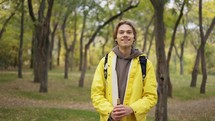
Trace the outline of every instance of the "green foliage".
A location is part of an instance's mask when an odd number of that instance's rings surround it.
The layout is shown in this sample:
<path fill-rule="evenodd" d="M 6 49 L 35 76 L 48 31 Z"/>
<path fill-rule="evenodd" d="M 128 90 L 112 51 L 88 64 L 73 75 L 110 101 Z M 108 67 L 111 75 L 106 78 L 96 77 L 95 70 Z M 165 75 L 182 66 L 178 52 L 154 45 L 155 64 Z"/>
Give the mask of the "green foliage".
<path fill-rule="evenodd" d="M 179 11 L 178 13 L 179 10 L 174 10 L 176 9 L 173 8 L 165 10 L 164 18 L 164 22 L 167 28 L 171 28 L 171 31 L 173 31 L 173 28 L 177 19 L 179 15 Z"/>
<path fill-rule="evenodd" d="M 13 17 L 9 22 L 6 27 L 5 31 L 0 41 L 0 68 L 5 68 L 13 66 L 17 66 L 18 60 L 17 61 L 19 48 L 20 34 L 20 25 L 21 11 L 18 9 Z M 34 27 L 30 25 L 33 23 L 29 22 L 29 19 L 31 18 L 26 17 L 26 13 L 25 15 L 24 26 L 25 34 L 24 32 L 23 51 L 23 59 L 24 65 L 26 61 L 29 61 L 30 55 L 29 53 L 28 53 L 31 46 L 31 38 L 32 27 Z M 14 12 L 13 8 L 16 3 L 17 2 L 6 2 L 11 7 L 10 9 L 6 9 L 3 11 L 1 11 L 0 15 L 4 15 L 5 16 L 0 16 L 0 22 L 1 20 L 0 28 L 0 30 L 3 25 L 3 24 L 10 15 L 12 10 L 12 12 Z M 1 14 L 2 13 L 4 14 Z"/>
<path fill-rule="evenodd" d="M 215 62 L 214 64 L 215 56 L 215 52 L 214 54 L 215 50 L 215 45 L 211 44 L 206 44 L 205 51 L 205 56 L 207 64 L 208 72 L 210 74 L 214 74 L 215 76 Z"/>
<path fill-rule="evenodd" d="M 54 4 L 53 9 L 51 20 L 51 31 L 54 23 L 58 22 L 58 28 L 55 37 L 55 43 L 53 53 L 53 63 L 56 64 L 57 49 L 56 48 L 56 42 L 60 37 L 62 41 L 62 33 L 61 28 L 64 16 L 68 8 L 71 14 L 68 19 L 66 27 L 66 32 L 68 43 L 71 44 L 74 39 L 73 37 L 74 27 L 74 10 L 78 11 L 77 15 L 78 19 L 77 24 L 78 24 L 77 31 L 77 38 L 78 40 L 75 46 L 74 60 L 73 60 L 75 67 L 78 67 L 80 58 L 79 49 L 80 48 L 79 41 L 82 26 L 83 14 L 87 12 L 87 20 L 86 27 L 84 35 L 84 44 L 86 44 L 91 36 L 95 29 L 111 16 L 117 13 L 121 10 L 128 6 L 131 1 L 124 0 L 116 1 L 111 0 L 109 1 L 95 0 L 97 1 L 75 0 L 56 0 Z M 143 33 L 151 18 L 154 14 L 154 10 L 150 1 L 141 1 L 138 7 L 134 9 L 130 10 L 122 15 L 118 20 L 112 22 L 109 27 L 106 27 L 98 34 L 99 38 L 105 38 L 107 33 L 109 32 L 108 44 L 105 47 L 105 54 L 113 47 L 113 41 L 112 37 L 113 27 L 120 19 L 128 19 L 134 22 L 137 27 L 138 35 L 137 48 L 141 49 L 143 45 Z M 21 9 L 19 8 L 16 12 L 15 16 L 11 20 L 8 25 L 2 39 L 5 42 L 0 42 L 0 68 L 3 68 L 11 66 L 16 66 L 17 62 L 18 51 L 20 31 L 20 23 Z M 25 1 L 25 19 L 24 28 L 25 28 L 23 48 L 23 60 L 25 65 L 29 66 L 31 57 L 30 51 L 32 42 L 32 34 L 34 27 L 30 17 L 28 11 L 27 1 Z M 166 27 L 166 39 L 165 46 L 167 50 L 168 48 L 172 33 L 172 29 L 176 20 L 178 16 L 180 6 L 182 1 L 178 0 L 174 0 L 174 8 L 169 8 L 165 5 L 164 20 Z M 204 30 L 211 21 L 211 19 L 214 15 L 214 0 L 209 0 L 207 1 L 203 1 L 203 18 Z M 13 0 L 7 1 L 0 5 L 3 8 L 0 12 L 0 29 L 5 21 L 10 15 L 14 10 L 15 6 L 17 5 L 17 1 Z M 190 23 L 198 25 L 198 2 L 194 0 L 188 0 L 189 4 L 186 8 L 188 15 L 188 19 L 186 23 Z M 90 59 L 89 66 L 97 64 L 98 60 L 103 56 L 101 49 L 102 44 L 95 40 L 95 44 L 99 44 L 100 46 L 93 46 L 90 48 L 93 52 L 90 53 L 99 53 L 95 57 L 95 59 Z M 194 40 L 198 41 L 198 34 L 199 34 L 197 26 L 195 25 L 196 31 L 192 30 L 188 35 L 189 36 L 194 33 L 193 37 L 187 38 L 189 43 Z M 180 25 L 179 26 L 176 37 L 178 39 L 175 43 L 177 44 L 179 39 L 182 39 L 183 32 Z M 32 1 L 35 15 L 37 18 L 38 7 L 39 1 Z M 65 52 L 61 51 L 61 63 L 63 66 L 64 60 L 64 53 Z M 154 46 L 155 46 L 154 41 L 151 51 L 150 56 L 155 54 Z M 153 27 L 153 23 L 149 29 L 149 34 L 153 33 L 154 25 Z M 210 41 L 213 42 L 214 35 L 212 31 L 212 33 Z M 185 55 L 189 55 L 191 53 L 185 51 Z M 62 43 L 62 51 L 64 48 L 63 41 Z M 15 46 L 16 50 L 12 50 L 13 46 Z M 193 65 L 190 63 L 188 63 L 188 66 Z M 185 68 L 190 68 L 186 66 Z M 206 61 L 210 61 L 209 59 Z"/>
<path fill-rule="evenodd" d="M 194 62 L 195 62 L 196 54 L 184 54 L 183 58 L 184 74 L 191 74 L 193 70 Z M 178 57 L 176 55 L 174 51 L 172 54 L 172 55 L 170 63 L 170 71 L 172 72 L 176 72 L 174 73 L 180 74 L 180 61 Z M 188 48 L 185 48 L 185 51 L 191 53 L 197 53 L 193 50 Z"/>
<path fill-rule="evenodd" d="M 16 67 L 18 62 L 18 58 L 19 44 L 19 35 L 13 31 L 10 30 L 10 27 L 11 27 L 12 30 L 15 26 L 8 26 L 9 30 L 5 33 L 1 41 L 0 42 L 0 68 Z M 30 56 L 30 52 L 29 54 L 31 47 L 30 49 L 31 43 L 27 43 L 29 35 L 26 34 L 24 37 L 23 48 L 23 57 L 22 55 L 23 64 L 29 64 Z M 28 33 L 31 34 L 31 32 Z"/>
<path fill-rule="evenodd" d="M 196 54 L 188 54 L 184 55 L 184 71 L 188 73 L 186 74 L 191 74 L 193 70 L 194 65 L 196 56 Z"/>
<path fill-rule="evenodd" d="M 9 42 L 5 40 L 6 41 L 0 41 L 0 68 L 7 68 L 11 66 L 16 66 L 17 58 L 18 52 L 17 54 L 18 49 L 17 44 L 15 41 Z"/>
<path fill-rule="evenodd" d="M 203 2 L 203 8 L 204 8 L 202 12 L 203 12 L 203 16 L 211 19 L 212 20 L 213 19 L 215 15 L 215 11 L 214 7 L 215 5 L 215 1 L 213 0 L 209 0 L 205 2 Z"/>

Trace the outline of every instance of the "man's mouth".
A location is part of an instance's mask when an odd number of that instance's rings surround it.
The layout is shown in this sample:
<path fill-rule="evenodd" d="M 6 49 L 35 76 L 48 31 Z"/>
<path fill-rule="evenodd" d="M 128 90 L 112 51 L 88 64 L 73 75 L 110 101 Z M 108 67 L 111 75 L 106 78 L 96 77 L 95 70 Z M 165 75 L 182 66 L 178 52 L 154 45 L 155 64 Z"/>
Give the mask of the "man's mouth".
<path fill-rule="evenodd" d="M 130 41 L 130 39 L 128 38 L 121 38 L 122 41 Z"/>

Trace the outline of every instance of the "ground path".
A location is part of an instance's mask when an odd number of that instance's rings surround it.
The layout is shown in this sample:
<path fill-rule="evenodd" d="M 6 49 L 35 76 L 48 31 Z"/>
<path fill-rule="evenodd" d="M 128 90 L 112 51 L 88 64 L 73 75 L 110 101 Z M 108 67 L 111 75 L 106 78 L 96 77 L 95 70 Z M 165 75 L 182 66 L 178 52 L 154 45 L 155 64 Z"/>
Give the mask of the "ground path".
<path fill-rule="evenodd" d="M 215 97 L 211 97 L 213 98 L 206 99 L 202 99 L 190 101 L 178 101 L 174 99 L 169 99 L 168 102 L 168 115 L 170 118 L 173 117 L 180 120 L 181 121 L 186 121 L 193 120 L 193 121 L 197 120 L 196 117 L 197 116 L 202 117 L 206 116 L 205 117 L 209 116 L 212 117 L 211 121 L 215 121 Z M 0 95 L 0 108 L 3 107 L 40 107 L 66 108 L 77 109 L 90 110 L 94 110 L 90 102 L 86 103 L 69 102 L 67 101 L 68 102 L 61 101 L 63 102 L 55 101 L 48 101 L 34 100 L 22 98 L 12 97 L 8 97 Z M 154 110 L 153 110 L 148 114 L 150 115 L 154 115 Z"/>

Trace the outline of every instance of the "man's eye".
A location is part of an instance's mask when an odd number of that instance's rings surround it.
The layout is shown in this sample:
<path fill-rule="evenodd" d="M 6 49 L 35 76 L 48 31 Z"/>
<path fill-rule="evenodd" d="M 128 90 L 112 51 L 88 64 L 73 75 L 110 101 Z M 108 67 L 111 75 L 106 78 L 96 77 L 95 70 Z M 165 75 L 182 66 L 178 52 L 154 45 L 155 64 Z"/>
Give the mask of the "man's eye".
<path fill-rule="evenodd" d="M 124 34 L 124 31 L 119 31 L 119 34 Z"/>
<path fill-rule="evenodd" d="M 132 31 L 127 31 L 127 34 L 132 34 Z"/>

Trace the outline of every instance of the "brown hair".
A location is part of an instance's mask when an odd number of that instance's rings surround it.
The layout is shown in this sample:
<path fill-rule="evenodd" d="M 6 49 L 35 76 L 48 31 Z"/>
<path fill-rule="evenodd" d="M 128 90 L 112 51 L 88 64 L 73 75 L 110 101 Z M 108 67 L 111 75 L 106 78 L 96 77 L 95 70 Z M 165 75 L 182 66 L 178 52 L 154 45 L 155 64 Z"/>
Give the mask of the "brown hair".
<path fill-rule="evenodd" d="M 120 26 L 125 24 L 130 26 L 132 28 L 134 36 L 134 40 L 136 40 L 136 35 L 137 37 L 136 33 L 137 35 L 136 30 L 134 26 L 131 22 L 125 20 L 121 20 L 117 25 L 114 32 L 113 36 L 114 40 L 118 37 L 117 36 L 118 30 Z"/>

